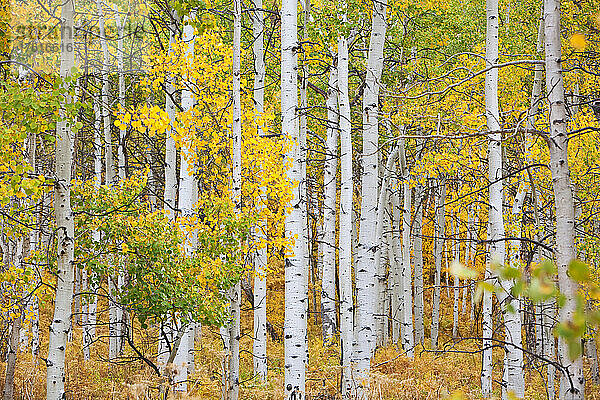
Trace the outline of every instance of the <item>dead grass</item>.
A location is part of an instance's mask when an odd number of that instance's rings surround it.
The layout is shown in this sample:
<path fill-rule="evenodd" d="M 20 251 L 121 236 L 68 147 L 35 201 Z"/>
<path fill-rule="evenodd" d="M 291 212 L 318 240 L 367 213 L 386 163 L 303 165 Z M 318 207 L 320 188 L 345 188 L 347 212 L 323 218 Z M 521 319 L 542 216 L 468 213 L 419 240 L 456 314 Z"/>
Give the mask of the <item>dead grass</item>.
<path fill-rule="evenodd" d="M 447 346 L 452 352 L 434 353 L 419 346 L 413 359 L 406 358 L 402 351 L 394 346 L 378 350 L 373 360 L 371 400 L 424 400 L 450 397 L 480 400 L 479 387 L 479 377 L 481 366 L 481 354 L 472 351 L 478 347 L 476 342 L 467 340 Z M 77 400 L 118 400 L 127 398 L 127 384 L 141 383 L 147 387 L 152 399 L 157 398 L 159 382 L 149 367 L 139 361 L 118 365 L 98 361 L 98 355 L 107 354 L 106 343 L 99 343 L 93 350 L 97 359 L 84 363 L 81 348 L 81 330 L 76 328 L 74 338 L 67 350 L 67 385 L 69 398 Z M 242 385 L 240 398 L 244 400 L 278 400 L 283 398 L 283 344 L 269 339 L 269 383 L 265 386 L 257 384 L 252 377 L 252 362 L 251 313 L 245 311 L 242 322 L 243 330 L 240 375 Z M 309 361 L 307 373 L 307 399 L 320 400 L 340 399 L 337 390 L 340 379 L 339 355 L 338 346 L 323 347 L 320 337 L 320 327 L 313 324 L 311 319 L 309 330 Z M 204 327 L 201 342 L 197 348 L 196 369 L 190 380 L 190 393 L 182 398 L 197 400 L 204 399 L 209 400 L 220 399 L 222 345 L 216 328 Z M 40 400 L 45 398 L 45 365 L 42 359 L 34 360 L 28 352 L 19 354 L 16 379 L 16 399 Z M 537 400 L 546 398 L 542 377 L 535 369 L 526 372 L 527 400 Z M 43 310 L 41 330 L 42 338 L 41 357 L 45 358 L 47 350 L 47 334 L 50 317 L 49 310 Z M 600 400 L 600 387 L 588 381 L 586 399 Z M 494 352 L 496 382 L 500 380 L 502 354 L 499 349 Z M 4 380 L 5 363 L 0 363 L 0 379 Z M 448 313 L 442 325 L 448 329 Z M 466 319 L 461 326 L 471 329 Z M 499 399 L 499 385 L 495 384 L 496 395 Z M 465 331 L 463 335 L 469 335 L 473 332 Z"/>

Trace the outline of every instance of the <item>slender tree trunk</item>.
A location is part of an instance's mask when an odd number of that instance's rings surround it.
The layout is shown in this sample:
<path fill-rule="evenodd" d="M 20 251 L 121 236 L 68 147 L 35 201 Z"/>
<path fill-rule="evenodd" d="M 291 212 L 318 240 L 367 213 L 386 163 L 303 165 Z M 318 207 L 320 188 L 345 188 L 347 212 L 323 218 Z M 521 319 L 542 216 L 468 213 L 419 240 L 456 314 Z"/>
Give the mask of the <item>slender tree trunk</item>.
<path fill-rule="evenodd" d="M 112 186 L 116 181 L 116 175 L 114 169 L 114 160 L 112 142 L 110 107 L 110 101 L 109 97 L 110 93 L 109 65 L 110 61 L 109 56 L 108 45 L 105 33 L 105 24 L 103 0 L 97 0 L 97 5 L 99 16 L 99 31 L 103 56 L 102 67 L 102 83 L 101 106 L 103 121 L 104 142 L 105 150 L 105 183 Z M 119 346 L 121 335 L 119 321 L 119 308 L 115 301 L 118 281 L 118 277 L 108 276 L 109 297 L 109 359 L 111 360 L 117 357 L 120 351 Z"/>
<path fill-rule="evenodd" d="M 234 0 L 234 14 L 233 61 L 233 88 L 232 137 L 233 180 L 232 195 L 236 210 L 241 213 L 242 205 L 242 138 L 241 115 L 241 86 L 240 82 L 241 66 L 241 0 Z M 232 321 L 228 327 L 229 331 L 230 346 L 228 388 L 227 400 L 237 400 L 239 396 L 240 340 L 240 328 L 241 312 L 240 308 L 241 298 L 241 278 L 230 291 L 230 308 Z"/>
<path fill-rule="evenodd" d="M 267 291 L 267 283 L 266 278 L 268 258 L 266 246 L 261 246 L 257 250 L 254 262 L 255 266 L 254 289 L 254 327 L 253 356 L 254 374 L 260 383 L 266 383 L 267 379 L 267 333 L 266 329 L 267 315 L 266 311 Z M 264 107 L 265 67 L 264 56 L 264 17 L 262 0 L 254 0 L 254 10 L 251 14 L 253 30 L 254 73 L 254 88 L 253 92 L 255 109 L 255 118 L 259 118 L 263 115 Z M 267 234 L 267 220 L 262 220 L 256 230 L 259 237 L 265 239 Z M 262 186 L 260 193 L 262 203 L 261 207 L 267 207 L 266 188 Z M 259 137 L 263 135 L 262 127 L 257 123 L 257 133 Z"/>
<path fill-rule="evenodd" d="M 439 342 L 440 299 L 441 293 L 441 274 L 443 253 L 445 230 L 445 208 L 446 184 L 444 180 L 441 180 L 436 198 L 434 224 L 434 259 L 435 267 L 434 288 L 431 333 L 431 345 L 432 349 L 437 350 Z"/>
<path fill-rule="evenodd" d="M 422 238 L 423 216 L 424 208 L 426 204 L 425 192 L 421 184 L 417 183 L 415 190 L 415 213 L 413 229 L 413 234 L 414 240 L 413 244 L 414 260 L 414 297 L 415 328 L 415 344 L 424 344 L 425 333 L 424 328 L 424 301 L 423 296 L 424 292 L 423 273 L 423 253 Z"/>
<path fill-rule="evenodd" d="M 66 397 L 64 385 L 65 379 L 65 354 L 70 323 L 74 278 L 74 222 L 71 209 L 70 197 L 72 161 L 71 144 L 72 138 L 70 126 L 66 116 L 65 107 L 72 102 L 71 97 L 66 93 L 61 103 L 59 116 L 56 126 L 55 175 L 54 201 L 56 224 L 57 254 L 57 265 L 56 274 L 57 278 L 54 313 L 50 327 L 47 363 L 47 376 L 46 399 L 51 400 L 60 400 Z M 64 81 L 70 74 L 75 64 L 74 54 L 74 0 L 67 0 L 61 9 L 61 51 L 60 74 Z M 68 83 L 64 83 L 66 90 Z"/>
<path fill-rule="evenodd" d="M 357 317 L 357 351 L 354 355 L 357 385 L 357 398 L 361 400 L 368 396 L 370 361 L 372 353 L 375 347 L 374 322 L 374 313 L 376 309 L 375 277 L 376 273 L 375 268 L 375 238 L 377 209 L 379 120 L 378 122 L 379 102 L 379 88 L 383 66 L 383 52 L 387 27 L 386 22 L 387 0 L 373 3 L 371 38 L 370 38 L 363 98 L 363 106 L 362 110 L 363 124 L 362 170 L 361 191 L 361 207 L 358 251 L 356 259 Z"/>
<path fill-rule="evenodd" d="M 352 245 L 353 222 L 352 218 L 353 206 L 353 157 L 351 131 L 351 118 L 348 88 L 348 50 L 346 38 L 341 36 L 338 39 L 338 93 L 341 163 L 340 167 L 341 173 L 339 239 L 339 282 L 340 304 L 340 331 L 343 374 L 342 387 L 342 395 L 349 395 L 352 387 L 352 375 L 351 362 L 353 355 L 353 332 L 354 328 L 353 311 L 352 272 Z"/>
<path fill-rule="evenodd" d="M 181 145 L 180 159 L 179 201 L 178 206 L 182 218 L 191 218 L 194 214 L 194 206 L 196 202 L 197 189 L 195 189 L 196 183 L 194 175 L 194 166 L 191 162 L 191 150 L 185 143 Z M 174 389 L 180 392 L 188 392 L 187 381 L 189 372 L 188 368 L 190 364 L 190 335 L 194 336 L 194 323 L 181 327 L 181 322 L 177 321 L 175 325 L 184 330 L 174 358 L 174 362 L 177 372 L 173 380 L 177 383 Z M 185 56 L 193 60 L 194 54 L 194 46 L 195 36 L 193 26 L 185 19 L 183 30 L 183 41 L 186 45 Z M 194 105 L 194 101 L 191 91 L 187 90 L 183 90 L 181 96 L 181 106 L 183 112 L 190 112 Z M 195 241 L 193 237 L 187 237 L 184 245 L 186 254 L 191 254 Z"/>
<path fill-rule="evenodd" d="M 402 320 L 402 346 L 405 352 L 408 357 L 413 357 L 414 353 L 413 307 L 412 292 L 411 244 L 410 238 L 411 224 L 411 202 L 412 192 L 408 180 L 409 176 L 406 167 L 404 172 L 403 193 L 403 216 L 402 220 L 403 252 L 402 277 L 403 287 L 403 310 L 404 312 Z"/>
<path fill-rule="evenodd" d="M 117 7 L 115 10 L 116 16 L 116 22 L 118 33 L 118 46 L 117 57 L 118 79 L 118 93 L 119 103 L 122 107 L 126 108 L 125 99 L 125 87 L 124 64 L 123 57 L 124 59 L 124 49 L 123 45 L 124 39 L 124 30 L 127 19 L 126 16 L 121 22 L 121 17 Z M 125 154 L 125 141 L 126 129 L 124 124 L 119 128 L 118 159 L 118 176 L 120 180 L 124 180 L 126 177 Z"/>
<path fill-rule="evenodd" d="M 558 286 L 562 294 L 566 296 L 566 304 L 560 309 L 559 320 L 565 323 L 571 320 L 575 312 L 576 304 L 577 284 L 570 279 L 567 273 L 569 264 L 576 256 L 574 237 L 575 215 L 572 189 L 570 182 L 570 175 L 568 155 L 567 116 L 565 105 L 561 51 L 560 0 L 544 0 L 546 80 L 550 112 L 550 133 L 548 143 L 550 155 L 550 163 L 555 201 L 556 217 L 556 236 L 555 255 L 558 268 Z M 561 376 L 560 399 L 583 399 L 585 382 L 583 371 L 582 357 L 571 360 L 568 354 L 566 342 L 560 339 L 558 353 L 562 365 L 566 367 Z"/>
<path fill-rule="evenodd" d="M 391 201 L 393 228 L 391 238 L 392 243 L 390 247 L 391 301 L 392 335 L 392 341 L 397 344 L 400 340 L 402 318 L 404 314 L 403 307 L 402 294 L 403 282 L 401 273 L 402 271 L 403 260 L 401 242 L 401 233 L 402 219 L 399 201 L 401 182 L 397 179 L 399 175 L 396 170 L 396 181 L 394 187 L 398 188 L 392 194 Z M 403 146 L 403 141 L 398 145 Z"/>
<path fill-rule="evenodd" d="M 386 235 L 383 230 L 387 228 L 386 222 L 388 222 L 385 217 L 387 212 L 387 207 L 389 191 L 388 188 L 390 175 L 392 171 L 400 150 L 396 147 L 389 154 L 384 170 L 379 195 L 377 213 L 377 221 L 376 240 L 378 241 L 376 253 L 377 293 L 376 332 L 378 345 L 382 345 L 384 338 L 384 321 L 388 318 L 385 309 L 385 298 L 387 294 L 386 285 L 386 268 L 385 259 L 387 255 L 387 250 Z"/>
<path fill-rule="evenodd" d="M 293 142 L 288 157 L 292 163 L 287 176 L 289 181 L 300 183 L 293 191 L 291 202 L 292 208 L 285 221 L 286 237 L 293 240 L 292 250 L 285 260 L 285 308 L 284 327 L 285 395 L 288 400 L 304 398 L 305 392 L 306 341 L 307 299 L 305 285 L 307 275 L 305 234 L 303 228 L 306 224 L 303 220 L 302 178 L 301 151 L 298 124 L 298 116 L 297 51 L 299 47 L 297 36 L 297 0 L 283 0 L 281 14 L 281 94 L 282 134 L 288 136 Z"/>
<path fill-rule="evenodd" d="M 323 230 L 323 263 L 321 302 L 323 335 L 324 344 L 330 344 L 337 332 L 336 315 L 336 293 L 335 284 L 336 262 L 336 201 L 338 157 L 338 121 L 338 87 L 337 66 L 335 65 L 331 68 L 326 102 L 328 115 L 326 149 L 324 172 Z"/>
<path fill-rule="evenodd" d="M 486 116 L 489 139 L 488 146 L 489 167 L 488 176 L 490 182 L 489 191 L 488 233 L 489 247 L 489 256 L 488 267 L 486 271 L 486 279 L 490 277 L 490 264 L 495 263 L 503 266 L 505 257 L 504 226 L 502 208 L 503 194 L 501 140 L 499 107 L 498 102 L 498 69 L 491 69 L 486 72 L 485 83 L 485 96 Z M 493 332 L 491 317 L 491 293 L 485 292 L 483 302 L 483 339 L 482 394 L 487 399 L 492 393 L 492 358 L 491 341 Z M 486 66 L 496 65 L 498 61 L 498 31 L 499 27 L 498 14 L 498 0 L 486 0 L 486 16 L 487 20 L 486 39 Z"/>
<path fill-rule="evenodd" d="M 458 335 L 459 313 L 459 285 L 460 287 L 459 277 L 455 275 L 454 277 L 453 300 L 453 318 L 452 335 L 453 339 L 457 339 Z M 456 249 L 458 245 L 457 238 L 457 224 L 456 219 L 457 217 L 456 212 L 451 214 L 451 220 L 450 225 L 451 237 L 450 246 L 454 249 L 454 253 L 452 257 L 452 263 L 459 262 Z"/>
<path fill-rule="evenodd" d="M 19 343 L 19 337 L 22 321 L 22 312 L 19 312 L 16 317 L 12 321 L 10 334 L 8 342 L 8 353 L 6 363 L 5 382 L 3 392 L 3 400 L 13 400 L 15 387 L 14 381 Z"/>

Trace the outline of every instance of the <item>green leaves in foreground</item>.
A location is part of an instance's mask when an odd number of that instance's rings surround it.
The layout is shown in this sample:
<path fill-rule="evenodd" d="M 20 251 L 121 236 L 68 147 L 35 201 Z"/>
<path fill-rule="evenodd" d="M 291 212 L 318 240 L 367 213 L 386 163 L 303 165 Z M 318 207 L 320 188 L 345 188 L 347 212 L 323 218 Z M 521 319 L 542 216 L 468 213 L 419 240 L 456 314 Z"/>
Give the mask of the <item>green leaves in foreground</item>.
<path fill-rule="evenodd" d="M 535 304 L 546 303 L 556 304 L 559 309 L 559 314 L 566 313 L 568 319 L 557 324 L 554 330 L 555 335 L 563 340 L 567 346 L 569 358 L 574 359 L 581 355 L 581 340 L 589 326 L 600 326 L 600 311 L 588 310 L 586 306 L 588 298 L 600 299 L 600 288 L 593 279 L 589 266 L 582 261 L 575 259 L 568 264 L 567 274 L 578 286 L 579 290 L 573 301 L 569 302 L 565 294 L 561 293 L 555 282 L 557 274 L 557 269 L 555 264 L 549 260 L 545 260 L 533 269 L 529 277 L 525 276 L 519 268 L 495 264 L 492 265 L 494 279 L 488 279 L 478 283 L 475 298 L 476 302 L 480 302 L 484 292 L 499 293 L 505 292 L 509 287 L 512 296 L 526 298 Z M 461 279 L 476 279 L 479 274 L 454 260 L 450 268 L 451 273 Z M 506 309 L 507 312 L 517 312 L 508 305 Z"/>

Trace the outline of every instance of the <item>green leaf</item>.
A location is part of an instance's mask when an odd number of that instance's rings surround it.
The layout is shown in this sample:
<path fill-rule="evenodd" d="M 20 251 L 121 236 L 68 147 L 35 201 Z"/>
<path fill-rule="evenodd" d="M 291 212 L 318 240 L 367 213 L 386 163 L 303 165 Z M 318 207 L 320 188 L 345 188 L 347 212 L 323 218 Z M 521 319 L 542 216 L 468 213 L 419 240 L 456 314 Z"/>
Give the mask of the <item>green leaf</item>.
<path fill-rule="evenodd" d="M 590 271 L 588 266 L 583 262 L 579 260 L 575 259 L 569 263 L 568 270 L 568 275 L 573 279 L 578 282 L 586 282 L 590 280 Z"/>

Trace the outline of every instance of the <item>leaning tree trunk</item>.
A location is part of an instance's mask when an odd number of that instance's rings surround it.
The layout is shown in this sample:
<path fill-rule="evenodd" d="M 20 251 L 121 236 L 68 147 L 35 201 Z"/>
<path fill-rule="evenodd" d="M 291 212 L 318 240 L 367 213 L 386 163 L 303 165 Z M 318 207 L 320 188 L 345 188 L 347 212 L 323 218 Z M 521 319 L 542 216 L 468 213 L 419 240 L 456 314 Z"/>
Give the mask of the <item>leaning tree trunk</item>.
<path fill-rule="evenodd" d="M 15 383 L 14 381 L 19 343 L 19 336 L 21 328 L 23 312 L 18 312 L 17 316 L 12 320 L 9 338 L 8 339 L 8 352 L 6 360 L 6 364 L 5 379 L 3 391 L 3 400 L 14 400 L 14 395 Z"/>
<path fill-rule="evenodd" d="M 56 125 L 55 176 L 54 202 L 56 223 L 57 255 L 56 274 L 57 278 L 54 313 L 50 327 L 47 363 L 46 399 L 51 400 L 61 400 L 67 397 L 65 390 L 65 356 L 68 334 L 70 327 L 71 307 L 74 282 L 74 223 L 71 207 L 71 177 L 72 161 L 71 144 L 72 138 L 70 126 L 65 109 L 73 100 L 66 92 L 61 102 L 59 117 Z M 75 64 L 74 39 L 74 0 L 67 0 L 61 9 L 61 51 L 60 74 L 65 89 L 69 89 L 65 79 L 71 75 L 71 71 Z"/>
<path fill-rule="evenodd" d="M 550 112 L 550 133 L 548 142 L 556 213 L 556 237 L 555 254 L 558 271 L 558 285 L 562 294 L 566 296 L 565 304 L 560 310 L 558 319 L 565 324 L 572 319 L 575 312 L 576 304 L 577 284 L 568 277 L 568 265 L 576 256 L 574 239 L 575 225 L 575 217 L 573 196 L 571 187 L 568 154 L 567 115 L 565 105 L 561 55 L 560 0 L 544 0 L 546 75 L 546 83 Z M 583 365 L 581 356 L 571 360 L 569 356 L 566 342 L 562 338 L 559 342 L 558 352 L 561 363 L 565 368 L 561 374 L 560 399 L 583 399 L 585 379 L 583 373 Z"/>

